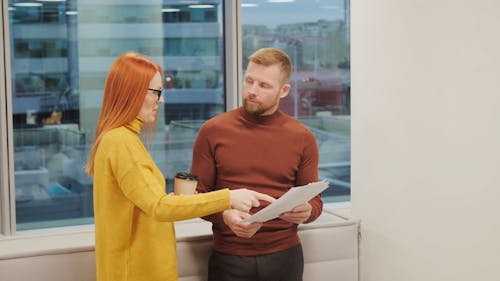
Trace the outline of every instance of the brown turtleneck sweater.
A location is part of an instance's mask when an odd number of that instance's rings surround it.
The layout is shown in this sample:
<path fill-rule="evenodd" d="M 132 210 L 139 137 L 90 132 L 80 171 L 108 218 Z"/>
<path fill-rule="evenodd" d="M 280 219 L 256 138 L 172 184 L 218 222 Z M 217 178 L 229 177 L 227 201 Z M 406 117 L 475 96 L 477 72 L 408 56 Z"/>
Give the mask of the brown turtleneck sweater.
<path fill-rule="evenodd" d="M 276 198 L 280 197 L 293 186 L 299 186 L 318 181 L 318 149 L 315 137 L 303 124 L 291 117 L 279 111 L 267 116 L 255 116 L 248 113 L 242 107 L 222 114 L 209 120 L 201 127 L 194 146 L 191 172 L 199 176 L 199 193 L 226 188 L 232 189 L 245 188 L 268 194 Z M 300 243 L 297 231 L 297 225 L 284 221 L 279 218 L 266 222 L 252 238 L 238 238 L 223 221 L 220 213 L 203 218 L 213 223 L 214 241 L 214 249 L 220 252 L 235 255 L 252 256 L 273 253 L 287 249 Z M 308 202 L 312 205 L 312 214 L 307 222 L 314 221 L 321 213 L 323 204 L 319 195 Z M 254 213 L 268 204 L 263 204 L 258 208 L 253 208 L 250 213 Z"/>

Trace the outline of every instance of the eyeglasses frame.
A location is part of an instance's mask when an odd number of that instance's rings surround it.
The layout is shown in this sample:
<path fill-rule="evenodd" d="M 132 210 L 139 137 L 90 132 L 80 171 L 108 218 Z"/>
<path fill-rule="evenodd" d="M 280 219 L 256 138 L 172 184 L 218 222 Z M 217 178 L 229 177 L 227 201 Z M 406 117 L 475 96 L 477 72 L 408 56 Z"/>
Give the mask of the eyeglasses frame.
<path fill-rule="evenodd" d="M 153 92 L 157 95 L 157 103 L 160 99 L 163 91 L 163 89 L 157 90 L 159 89 L 155 89 L 149 88 L 147 89 Z"/>

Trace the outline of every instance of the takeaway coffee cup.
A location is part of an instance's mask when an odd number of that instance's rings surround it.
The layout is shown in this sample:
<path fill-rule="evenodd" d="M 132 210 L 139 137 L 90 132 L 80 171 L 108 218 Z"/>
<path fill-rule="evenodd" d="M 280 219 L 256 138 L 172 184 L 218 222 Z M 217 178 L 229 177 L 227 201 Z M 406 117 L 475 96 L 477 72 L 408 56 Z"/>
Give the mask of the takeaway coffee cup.
<path fill-rule="evenodd" d="M 175 175 L 174 182 L 174 194 L 179 195 L 183 194 L 184 195 L 190 195 L 195 194 L 196 189 L 198 181 L 198 179 L 196 175 L 190 173 L 180 172 Z"/>

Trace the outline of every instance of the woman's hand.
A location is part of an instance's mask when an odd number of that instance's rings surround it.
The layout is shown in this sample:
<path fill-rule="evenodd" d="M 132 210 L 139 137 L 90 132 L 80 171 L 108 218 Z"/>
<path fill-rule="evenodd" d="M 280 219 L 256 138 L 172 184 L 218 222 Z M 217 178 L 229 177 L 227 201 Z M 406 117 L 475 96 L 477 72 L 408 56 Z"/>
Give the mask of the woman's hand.
<path fill-rule="evenodd" d="M 260 206 L 259 200 L 263 200 L 273 203 L 276 199 L 266 194 L 261 193 L 254 191 L 246 189 L 237 189 L 235 190 L 230 190 L 231 204 L 231 208 L 240 210 L 244 212 L 248 212 L 252 207 L 256 207 Z"/>

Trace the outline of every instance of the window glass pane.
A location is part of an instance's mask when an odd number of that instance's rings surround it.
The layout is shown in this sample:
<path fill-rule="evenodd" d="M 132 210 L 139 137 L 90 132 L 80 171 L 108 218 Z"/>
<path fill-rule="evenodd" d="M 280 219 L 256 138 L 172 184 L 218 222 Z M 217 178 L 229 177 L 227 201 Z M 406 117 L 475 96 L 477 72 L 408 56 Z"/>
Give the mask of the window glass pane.
<path fill-rule="evenodd" d="M 331 185 L 323 194 L 325 201 L 350 201 L 350 40 L 349 35 L 350 9 L 349 0 L 328 0 L 314 1 L 306 0 L 284 1 L 260 0 L 242 0 L 241 8 L 243 63 L 244 70 L 248 62 L 248 56 L 256 50 L 263 47 L 277 47 L 288 53 L 294 65 L 294 72 L 291 79 L 292 87 L 288 96 L 280 101 L 280 109 L 306 124 L 316 136 L 320 153 L 319 175 L 321 179 L 329 179 Z"/>
<path fill-rule="evenodd" d="M 9 0 L 9 18 L 12 77 L 12 98 L 14 137 L 14 163 L 17 230 L 93 223 L 92 181 L 83 170 L 94 134 L 107 72 L 115 57 L 127 51 L 134 51 L 146 54 L 162 65 L 165 71 L 166 103 L 159 113 L 158 127 L 150 151 L 166 178 L 168 191 L 172 190 L 173 175 L 179 171 L 187 171 L 190 166 L 193 142 L 199 127 L 203 121 L 225 110 L 223 59 L 223 9 L 221 0 L 196 1 L 199 5 L 192 5 L 192 1 L 147 0 L 143 1 L 116 0 L 60 1 L 23 1 Z"/>

